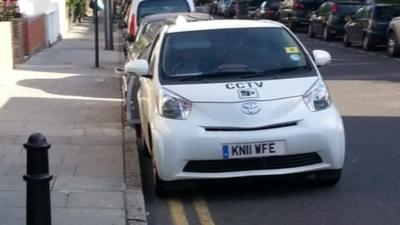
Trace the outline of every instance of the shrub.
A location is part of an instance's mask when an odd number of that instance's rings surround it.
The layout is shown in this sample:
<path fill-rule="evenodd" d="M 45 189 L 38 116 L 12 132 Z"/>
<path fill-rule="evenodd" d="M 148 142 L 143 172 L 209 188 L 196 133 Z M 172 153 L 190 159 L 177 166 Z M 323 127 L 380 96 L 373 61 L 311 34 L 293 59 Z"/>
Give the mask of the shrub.
<path fill-rule="evenodd" d="M 19 13 L 19 9 L 16 3 L 16 1 L 6 0 L 0 0 L 0 21 L 9 21 L 14 18 L 19 18 L 23 16 Z"/>

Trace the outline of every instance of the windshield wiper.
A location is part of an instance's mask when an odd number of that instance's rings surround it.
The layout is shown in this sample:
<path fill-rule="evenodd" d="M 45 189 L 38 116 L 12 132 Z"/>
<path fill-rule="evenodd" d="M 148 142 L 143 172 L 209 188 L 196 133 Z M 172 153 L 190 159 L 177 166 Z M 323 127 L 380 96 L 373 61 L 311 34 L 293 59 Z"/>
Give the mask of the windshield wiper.
<path fill-rule="evenodd" d="M 184 81 L 203 80 L 213 77 L 218 78 L 229 77 L 233 76 L 248 75 L 250 76 L 251 75 L 259 73 L 255 71 L 221 71 L 217 72 L 205 73 L 202 74 L 186 77 L 183 78 L 178 81 L 184 82 Z M 241 78 L 240 76 L 239 78 Z"/>
<path fill-rule="evenodd" d="M 279 78 L 278 74 L 280 75 L 294 71 L 303 70 L 311 70 L 311 69 L 307 64 L 306 66 L 302 66 L 286 67 L 279 68 L 267 70 L 244 76 L 240 77 L 244 79 L 267 75 L 274 75 L 272 78 L 276 79 Z"/>

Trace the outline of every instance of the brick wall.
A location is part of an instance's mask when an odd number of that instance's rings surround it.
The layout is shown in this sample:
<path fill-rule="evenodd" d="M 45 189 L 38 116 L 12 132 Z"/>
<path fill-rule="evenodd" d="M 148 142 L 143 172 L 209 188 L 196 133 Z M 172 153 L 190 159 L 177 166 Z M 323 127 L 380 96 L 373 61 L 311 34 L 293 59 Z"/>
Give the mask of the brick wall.
<path fill-rule="evenodd" d="M 45 15 L 37 15 L 39 16 L 25 18 L 24 25 L 24 44 L 25 54 L 30 55 L 32 55 L 36 53 L 46 47 L 46 40 Z"/>
<path fill-rule="evenodd" d="M 12 43 L 13 47 L 13 58 L 14 64 L 18 64 L 24 61 L 24 19 L 13 19 L 12 23 L 13 27 Z"/>
<path fill-rule="evenodd" d="M 4 21 L 6 22 L 0 22 L 0 32 L 1 36 L 0 41 L 0 71 L 2 72 L 5 70 L 9 70 L 13 69 L 13 60 L 12 39 L 12 23 L 8 21 Z"/>

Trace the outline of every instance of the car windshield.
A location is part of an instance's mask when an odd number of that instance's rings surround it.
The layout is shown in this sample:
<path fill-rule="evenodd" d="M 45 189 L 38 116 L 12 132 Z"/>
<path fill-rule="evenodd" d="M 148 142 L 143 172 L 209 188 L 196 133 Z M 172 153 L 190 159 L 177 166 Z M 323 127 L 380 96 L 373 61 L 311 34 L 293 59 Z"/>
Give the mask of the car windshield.
<path fill-rule="evenodd" d="M 345 15 L 352 15 L 356 13 L 360 8 L 364 6 L 365 5 L 359 4 L 343 4 L 339 3 L 338 6 L 338 11 L 337 9 L 338 14 Z"/>
<path fill-rule="evenodd" d="M 239 28 L 235 29 L 226 29 L 171 33 L 166 35 L 162 51 L 161 68 L 161 80 L 171 81 L 201 80 L 206 77 L 207 80 L 216 79 L 234 78 L 235 77 L 240 79 L 261 77 L 265 78 L 269 77 L 275 79 L 280 77 L 289 78 L 289 77 L 310 76 L 311 68 L 302 49 L 287 31 L 282 28 Z"/>
<path fill-rule="evenodd" d="M 190 10 L 188 3 L 184 0 L 145 0 L 147 1 L 143 1 L 139 4 L 138 11 L 138 24 L 140 24 L 140 21 L 143 17 L 155 14 L 167 13 L 184 12 L 189 12 Z"/>
<path fill-rule="evenodd" d="M 389 21 L 393 18 L 399 16 L 400 16 L 400 6 L 377 6 L 375 10 L 375 19 L 387 21 Z"/>
<path fill-rule="evenodd" d="M 267 1 L 266 5 L 269 6 L 279 6 L 280 1 L 278 0 L 267 0 L 266 3 Z"/>

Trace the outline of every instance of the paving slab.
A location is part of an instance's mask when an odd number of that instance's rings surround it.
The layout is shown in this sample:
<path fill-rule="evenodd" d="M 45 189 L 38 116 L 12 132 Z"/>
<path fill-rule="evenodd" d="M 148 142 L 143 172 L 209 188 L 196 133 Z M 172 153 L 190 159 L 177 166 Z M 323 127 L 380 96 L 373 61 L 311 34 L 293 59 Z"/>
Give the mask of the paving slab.
<path fill-rule="evenodd" d="M 79 163 L 77 165 L 76 170 L 74 175 L 79 176 L 103 177 L 122 177 L 124 176 L 123 171 L 123 164 L 118 163 L 114 163 L 112 159 L 115 159 L 113 158 L 109 158 L 112 160 L 106 160 L 110 163 L 96 163 L 98 162 L 90 163 L 85 163 L 87 162 Z"/>
<path fill-rule="evenodd" d="M 125 189 L 125 186 L 123 178 L 109 177 L 88 177 L 66 176 L 58 177 L 53 188 L 55 190 L 73 191 L 71 192 L 78 191 L 121 191 Z M 1 189 L 1 184 L 0 187 Z"/>
<path fill-rule="evenodd" d="M 0 210 L 0 216 L 1 220 L 0 221 L 0 225 L 17 225 L 26 224 L 26 218 L 25 213 L 26 215 L 26 210 L 23 208 L 5 208 Z"/>
<path fill-rule="evenodd" d="M 76 169 L 76 165 L 74 164 L 50 164 L 49 167 L 49 171 L 51 175 L 58 176 L 73 176 L 75 173 Z M 10 176 L 21 176 L 25 174 L 27 169 L 25 164 L 14 164 L 8 171 L 7 175 Z"/>
<path fill-rule="evenodd" d="M 52 216 L 53 224 L 60 225 L 78 225 L 76 224 L 83 225 L 126 225 L 125 215 L 124 210 L 120 209 L 91 209 L 73 208 L 75 209 L 67 208 L 56 208 L 52 210 L 53 214 Z"/>
<path fill-rule="evenodd" d="M 0 154 L 22 154 L 24 149 L 23 146 L 19 145 L 12 145 L 8 144 L 4 144 L 0 146 Z"/>
<path fill-rule="evenodd" d="M 26 206 L 26 191 L 1 191 L 0 194 L 0 211 L 4 209 L 5 208 L 25 208 Z M 65 208 L 67 204 L 67 197 L 68 196 L 63 193 L 56 192 L 52 192 L 51 195 L 51 206 L 57 208 Z"/>
<path fill-rule="evenodd" d="M 83 145 L 80 147 L 80 151 L 79 154 L 84 155 L 95 155 L 99 156 L 110 155 L 122 155 L 122 144 L 118 145 Z"/>
<path fill-rule="evenodd" d="M 22 176 L 0 176 L 0 191 L 11 191 L 16 190 L 20 191 L 25 190 L 26 184 L 23 180 Z"/>
<path fill-rule="evenodd" d="M 103 209 L 107 208 L 114 209 L 124 209 L 124 199 L 123 192 L 119 191 L 110 191 L 106 192 L 100 191 L 86 191 L 88 192 L 76 193 L 70 193 L 67 206 L 69 208 L 90 208 Z"/>

